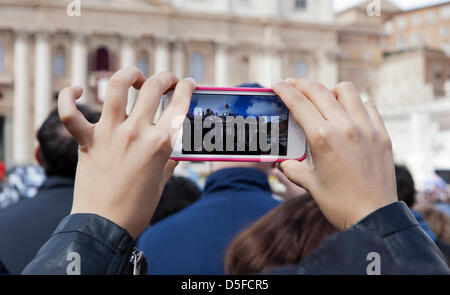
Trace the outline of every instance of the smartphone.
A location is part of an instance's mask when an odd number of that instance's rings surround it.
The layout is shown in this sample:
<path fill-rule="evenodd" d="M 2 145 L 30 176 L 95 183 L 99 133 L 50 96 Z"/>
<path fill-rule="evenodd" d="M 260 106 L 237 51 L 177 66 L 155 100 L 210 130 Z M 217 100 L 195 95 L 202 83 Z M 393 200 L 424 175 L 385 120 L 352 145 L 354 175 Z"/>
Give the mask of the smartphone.
<path fill-rule="evenodd" d="M 193 93 L 187 115 L 183 122 L 182 127 L 172 141 L 173 149 L 171 159 L 186 161 L 224 161 L 247 162 L 280 162 L 290 159 L 295 159 L 301 161 L 306 158 L 306 138 L 301 128 L 290 114 L 288 109 L 272 89 L 256 88 L 232 88 L 198 87 Z M 162 109 L 167 108 L 174 91 L 170 91 L 163 96 Z"/>

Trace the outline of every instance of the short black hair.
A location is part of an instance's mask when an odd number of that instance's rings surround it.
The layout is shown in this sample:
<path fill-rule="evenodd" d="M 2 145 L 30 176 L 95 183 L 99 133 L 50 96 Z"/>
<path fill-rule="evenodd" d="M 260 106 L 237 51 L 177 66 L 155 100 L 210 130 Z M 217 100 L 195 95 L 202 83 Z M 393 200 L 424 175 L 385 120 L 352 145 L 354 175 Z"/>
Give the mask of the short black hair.
<path fill-rule="evenodd" d="M 161 199 L 151 220 L 152 225 L 175 213 L 180 211 L 196 201 L 200 198 L 201 194 L 200 190 L 194 182 L 188 178 L 179 176 L 172 176 L 165 187 L 161 197 Z"/>
<path fill-rule="evenodd" d="M 402 165 L 395 165 L 396 182 L 397 188 L 397 192 L 399 201 L 405 202 L 408 207 L 412 207 L 415 202 L 415 197 L 416 193 L 414 181 L 412 175 L 406 167 Z"/>
<path fill-rule="evenodd" d="M 74 178 L 75 176 L 78 157 L 78 145 L 76 141 L 65 128 L 59 117 L 56 107 L 49 115 L 37 132 L 37 137 L 40 146 L 39 151 L 39 158 L 42 165 L 47 176 L 60 176 Z M 81 105 L 77 105 L 78 110 L 82 113 L 89 122 L 96 123 L 100 117 L 100 113 L 91 111 L 88 107 Z"/>

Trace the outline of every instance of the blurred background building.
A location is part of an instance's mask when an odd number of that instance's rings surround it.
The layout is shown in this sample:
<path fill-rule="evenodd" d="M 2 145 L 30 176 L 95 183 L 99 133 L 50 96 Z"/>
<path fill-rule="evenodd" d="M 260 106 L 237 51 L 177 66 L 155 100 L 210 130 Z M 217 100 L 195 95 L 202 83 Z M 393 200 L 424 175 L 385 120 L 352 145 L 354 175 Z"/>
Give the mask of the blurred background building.
<path fill-rule="evenodd" d="M 376 1 L 367 1 L 335 14 L 332 0 L 26 0 L 0 0 L 0 160 L 12 164 L 28 164 L 33 162 L 33 146 L 35 131 L 55 104 L 58 91 L 65 86 L 77 84 L 84 86 L 85 92 L 81 101 L 97 109 L 101 108 L 107 78 L 122 67 L 137 65 L 147 77 L 155 72 L 170 70 L 180 77 L 191 76 L 204 85 L 231 86 L 246 82 L 257 82 L 268 87 L 273 79 L 281 77 L 302 76 L 318 80 L 330 87 L 339 81 L 350 80 L 361 90 L 363 99 L 375 100 L 380 107 L 393 141 L 396 160 L 410 166 L 419 184 L 430 173 L 436 170 L 444 176 L 450 169 L 450 58 L 450 2 L 404 12 L 388 1 L 380 0 L 380 16 L 368 16 L 367 6 Z M 81 3 L 81 16 L 68 16 L 66 6 Z M 187 173 L 197 173 L 190 167 L 182 165 Z M 130 91 L 131 101 L 137 92 Z M 76 14 L 76 9 L 68 11 Z"/>

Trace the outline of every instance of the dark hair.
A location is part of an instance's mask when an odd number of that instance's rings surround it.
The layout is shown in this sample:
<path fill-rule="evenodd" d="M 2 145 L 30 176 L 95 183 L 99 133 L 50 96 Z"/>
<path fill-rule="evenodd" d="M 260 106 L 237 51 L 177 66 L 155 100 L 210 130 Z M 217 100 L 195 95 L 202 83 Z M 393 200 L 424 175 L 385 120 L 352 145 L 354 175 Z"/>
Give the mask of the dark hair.
<path fill-rule="evenodd" d="M 284 202 L 273 210 L 261 218 L 252 225 L 237 236 L 230 245 L 227 251 L 225 262 L 225 267 L 227 274 L 255 274 L 277 266 L 293 264 L 297 264 L 306 257 L 328 237 L 337 231 L 328 221 L 327 221 L 310 195 L 297 197 Z"/>
<path fill-rule="evenodd" d="M 412 207 L 415 202 L 415 197 L 416 193 L 414 181 L 409 171 L 405 166 L 401 165 L 395 165 L 395 170 L 397 190 L 398 197 L 399 201 L 405 202 L 408 207 Z"/>
<path fill-rule="evenodd" d="M 151 224 L 154 224 L 171 215 L 185 208 L 199 199 L 201 195 L 201 193 L 197 185 L 192 181 L 189 178 L 177 176 L 172 176 L 166 185 L 164 189 L 162 194 L 161 199 L 151 220 Z"/>
<path fill-rule="evenodd" d="M 39 158 L 47 176 L 52 176 L 75 177 L 78 155 L 78 145 L 76 141 L 65 128 L 59 117 L 57 109 L 54 109 L 49 115 L 37 132 L 37 137 L 40 146 L 39 151 Z M 91 111 L 87 106 L 78 105 L 77 108 L 85 117 L 90 123 L 96 123 L 100 117 L 100 113 Z"/>
<path fill-rule="evenodd" d="M 424 219 L 431 229 L 436 235 L 437 239 L 450 245 L 450 217 L 444 212 L 440 210 L 432 204 L 426 204 L 420 205 L 414 209 L 421 213 Z"/>

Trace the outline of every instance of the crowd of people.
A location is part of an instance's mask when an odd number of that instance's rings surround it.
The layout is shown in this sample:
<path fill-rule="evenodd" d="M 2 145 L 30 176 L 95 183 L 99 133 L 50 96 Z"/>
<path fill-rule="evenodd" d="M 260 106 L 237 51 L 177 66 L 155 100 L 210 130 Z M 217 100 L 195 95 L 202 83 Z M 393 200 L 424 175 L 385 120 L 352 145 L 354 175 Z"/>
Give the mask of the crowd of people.
<path fill-rule="evenodd" d="M 86 274 L 301 274 L 368 274 L 368 254 L 376 252 L 381 260 L 381 274 L 450 274 L 450 232 L 449 199 L 417 204 L 414 181 L 406 167 L 394 165 L 391 143 L 383 122 L 374 104 L 362 102 L 352 83 L 344 82 L 331 89 L 308 79 L 296 78 L 275 81 L 272 87 L 289 109 L 292 116 L 302 127 L 308 139 L 310 157 L 306 162 L 288 161 L 276 165 L 272 163 L 213 162 L 211 172 L 202 191 L 191 179 L 172 175 L 177 163 L 169 158 L 172 150 L 171 139 L 182 126 L 174 126 L 172 118 L 187 115 L 191 95 L 197 84 L 190 78 L 180 80 L 170 73 L 160 73 L 146 79 L 137 68 L 126 68 L 113 75 L 109 82 L 101 115 L 75 103 L 82 93 L 82 87 L 64 88 L 59 95 L 58 106 L 48 117 L 37 133 L 39 145 L 35 157 L 46 175 L 32 197 L 21 198 L 15 197 L 0 210 L 0 272 L 6 274 L 67 274 L 74 252 L 81 258 L 81 265 L 70 269 L 71 273 Z M 171 101 L 157 122 L 153 122 L 162 94 L 172 88 L 176 89 Z M 274 195 L 268 181 L 268 175 L 275 175 L 286 187 L 286 192 L 282 197 Z M 127 94 L 131 86 L 141 91 L 130 114 L 126 114 Z M 3 189 L 3 198 L 7 200 L 11 190 Z M 4 172 L 4 189 L 10 185 Z"/>

